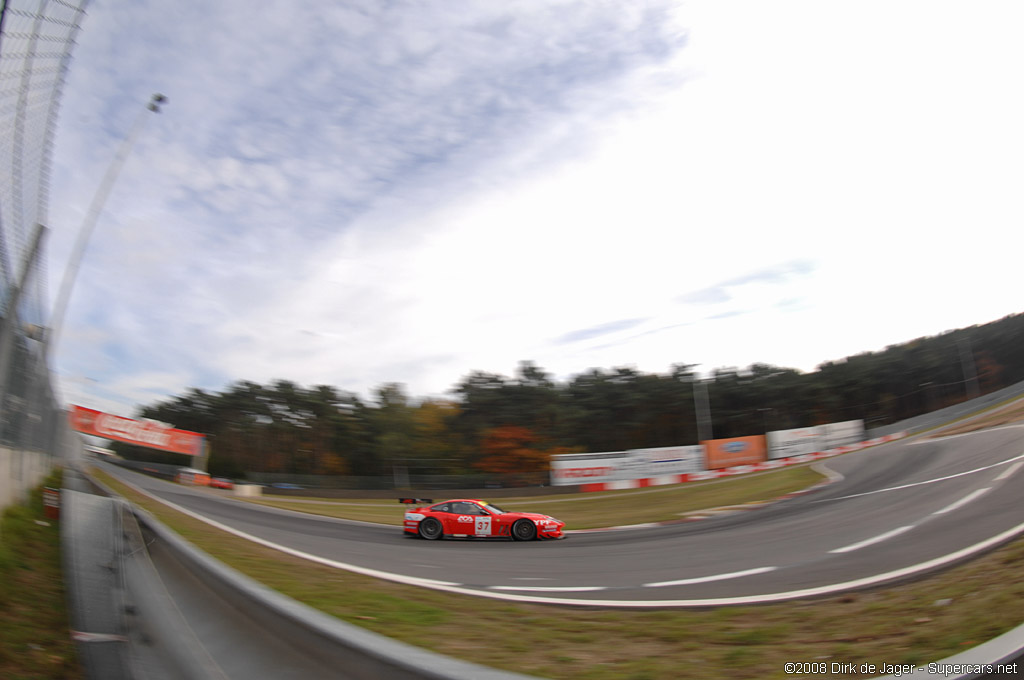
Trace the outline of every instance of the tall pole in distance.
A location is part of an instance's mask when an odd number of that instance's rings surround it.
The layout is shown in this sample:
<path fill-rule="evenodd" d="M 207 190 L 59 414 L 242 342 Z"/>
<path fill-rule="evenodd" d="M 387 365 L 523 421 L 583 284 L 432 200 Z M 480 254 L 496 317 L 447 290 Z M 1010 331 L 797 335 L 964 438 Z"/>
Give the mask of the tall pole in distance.
<path fill-rule="evenodd" d="M 966 396 L 968 400 L 976 399 L 980 393 L 973 354 L 969 337 L 960 337 L 958 343 L 966 392 Z"/>
<path fill-rule="evenodd" d="M 82 223 L 64 273 L 51 316 L 50 330 L 44 343 L 44 354 L 48 358 L 59 337 L 71 292 L 86 246 L 111 191 L 131 150 L 138 139 L 149 113 L 159 113 L 162 105 L 168 101 L 163 94 L 154 94 L 143 110 L 138 115 L 132 128 L 119 147 L 113 160 L 104 176 Z"/>
<path fill-rule="evenodd" d="M 697 420 L 698 442 L 708 441 L 713 438 L 712 424 L 707 386 L 705 381 L 694 376 L 693 388 L 694 396 L 695 415 Z"/>

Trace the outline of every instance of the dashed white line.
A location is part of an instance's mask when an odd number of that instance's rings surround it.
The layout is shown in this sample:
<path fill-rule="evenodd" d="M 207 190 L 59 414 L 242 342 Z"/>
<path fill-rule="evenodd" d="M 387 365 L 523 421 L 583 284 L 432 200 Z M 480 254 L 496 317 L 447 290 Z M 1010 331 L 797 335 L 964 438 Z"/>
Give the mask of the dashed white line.
<path fill-rule="evenodd" d="M 947 513 L 957 509 L 989 491 L 992 487 L 988 487 L 976 490 L 964 497 L 944 508 L 933 513 L 933 515 L 939 515 Z"/>
<path fill-rule="evenodd" d="M 837 554 L 851 552 L 864 547 L 878 543 L 913 529 L 915 525 L 910 525 L 898 528 L 885 533 L 863 541 L 840 548 L 828 551 L 833 554 Z"/>
<path fill-rule="evenodd" d="M 1015 473 L 1024 465 L 1024 460 L 1016 463 L 999 475 L 994 481 L 1000 481 L 1005 479 L 1009 477 Z"/>
<path fill-rule="evenodd" d="M 643 584 L 643 587 L 663 587 L 696 584 L 724 580 L 765 573 L 773 571 L 778 568 L 773 566 L 750 569 L 743 571 L 677 580 Z"/>
<path fill-rule="evenodd" d="M 606 586 L 573 586 L 557 587 L 553 586 L 549 587 L 533 586 L 488 586 L 488 590 L 505 591 L 546 592 L 552 593 L 559 592 L 589 592 L 607 590 Z"/>
<path fill-rule="evenodd" d="M 1013 458 L 989 465 L 958 473 L 953 474 L 943 477 L 891 487 L 834 498 L 821 499 L 815 502 L 832 502 L 860 497 L 885 492 L 905 489 L 928 484 L 945 481 L 967 475 L 988 470 L 1003 465 L 1017 461 L 1024 462 L 1024 453 Z"/>

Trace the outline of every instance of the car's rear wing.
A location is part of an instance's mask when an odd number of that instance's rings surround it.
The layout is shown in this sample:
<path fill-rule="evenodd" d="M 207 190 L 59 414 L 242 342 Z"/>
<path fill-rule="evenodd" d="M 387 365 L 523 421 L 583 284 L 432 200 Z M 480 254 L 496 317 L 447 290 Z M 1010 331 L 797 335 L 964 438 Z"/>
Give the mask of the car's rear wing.
<path fill-rule="evenodd" d="M 403 504 L 426 504 L 434 502 L 432 499 L 418 498 L 400 498 L 399 502 Z"/>

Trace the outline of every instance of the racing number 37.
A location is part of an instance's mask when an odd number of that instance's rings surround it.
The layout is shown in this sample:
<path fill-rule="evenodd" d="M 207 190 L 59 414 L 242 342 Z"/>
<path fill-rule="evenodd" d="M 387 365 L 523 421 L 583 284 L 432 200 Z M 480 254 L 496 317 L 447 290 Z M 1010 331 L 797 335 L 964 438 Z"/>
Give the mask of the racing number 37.
<path fill-rule="evenodd" d="M 477 535 L 491 535 L 491 516 L 477 516 L 475 519 L 475 526 L 474 533 Z"/>

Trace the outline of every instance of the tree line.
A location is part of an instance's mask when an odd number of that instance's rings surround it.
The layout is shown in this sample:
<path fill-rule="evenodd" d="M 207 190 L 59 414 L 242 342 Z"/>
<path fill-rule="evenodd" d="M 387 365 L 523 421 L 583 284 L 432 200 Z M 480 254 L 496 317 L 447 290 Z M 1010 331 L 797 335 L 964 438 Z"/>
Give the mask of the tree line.
<path fill-rule="evenodd" d="M 550 456 L 557 453 L 611 451 L 698 443 L 699 428 L 694 389 L 706 390 L 713 437 L 724 438 L 861 418 L 869 428 L 892 423 L 1024 380 L 1024 314 L 1016 314 L 988 324 L 960 329 L 825 363 L 810 373 L 758 363 L 744 369 L 718 368 L 698 386 L 693 364 L 677 363 L 665 374 L 642 373 L 630 367 L 594 368 L 560 383 L 535 363 L 525 360 L 511 377 L 476 370 L 451 389 L 449 399 L 413 399 L 398 382 L 376 388 L 369 400 L 325 384 L 305 388 L 285 379 L 263 385 L 241 380 L 218 393 L 191 388 L 182 395 L 141 408 L 139 416 L 208 435 L 211 474 L 243 478 L 249 472 L 378 477 L 402 468 L 451 475 L 492 475 L 506 483 L 542 483 Z M 114 450 L 128 459 L 185 464 L 184 457 L 117 443 Z"/>

